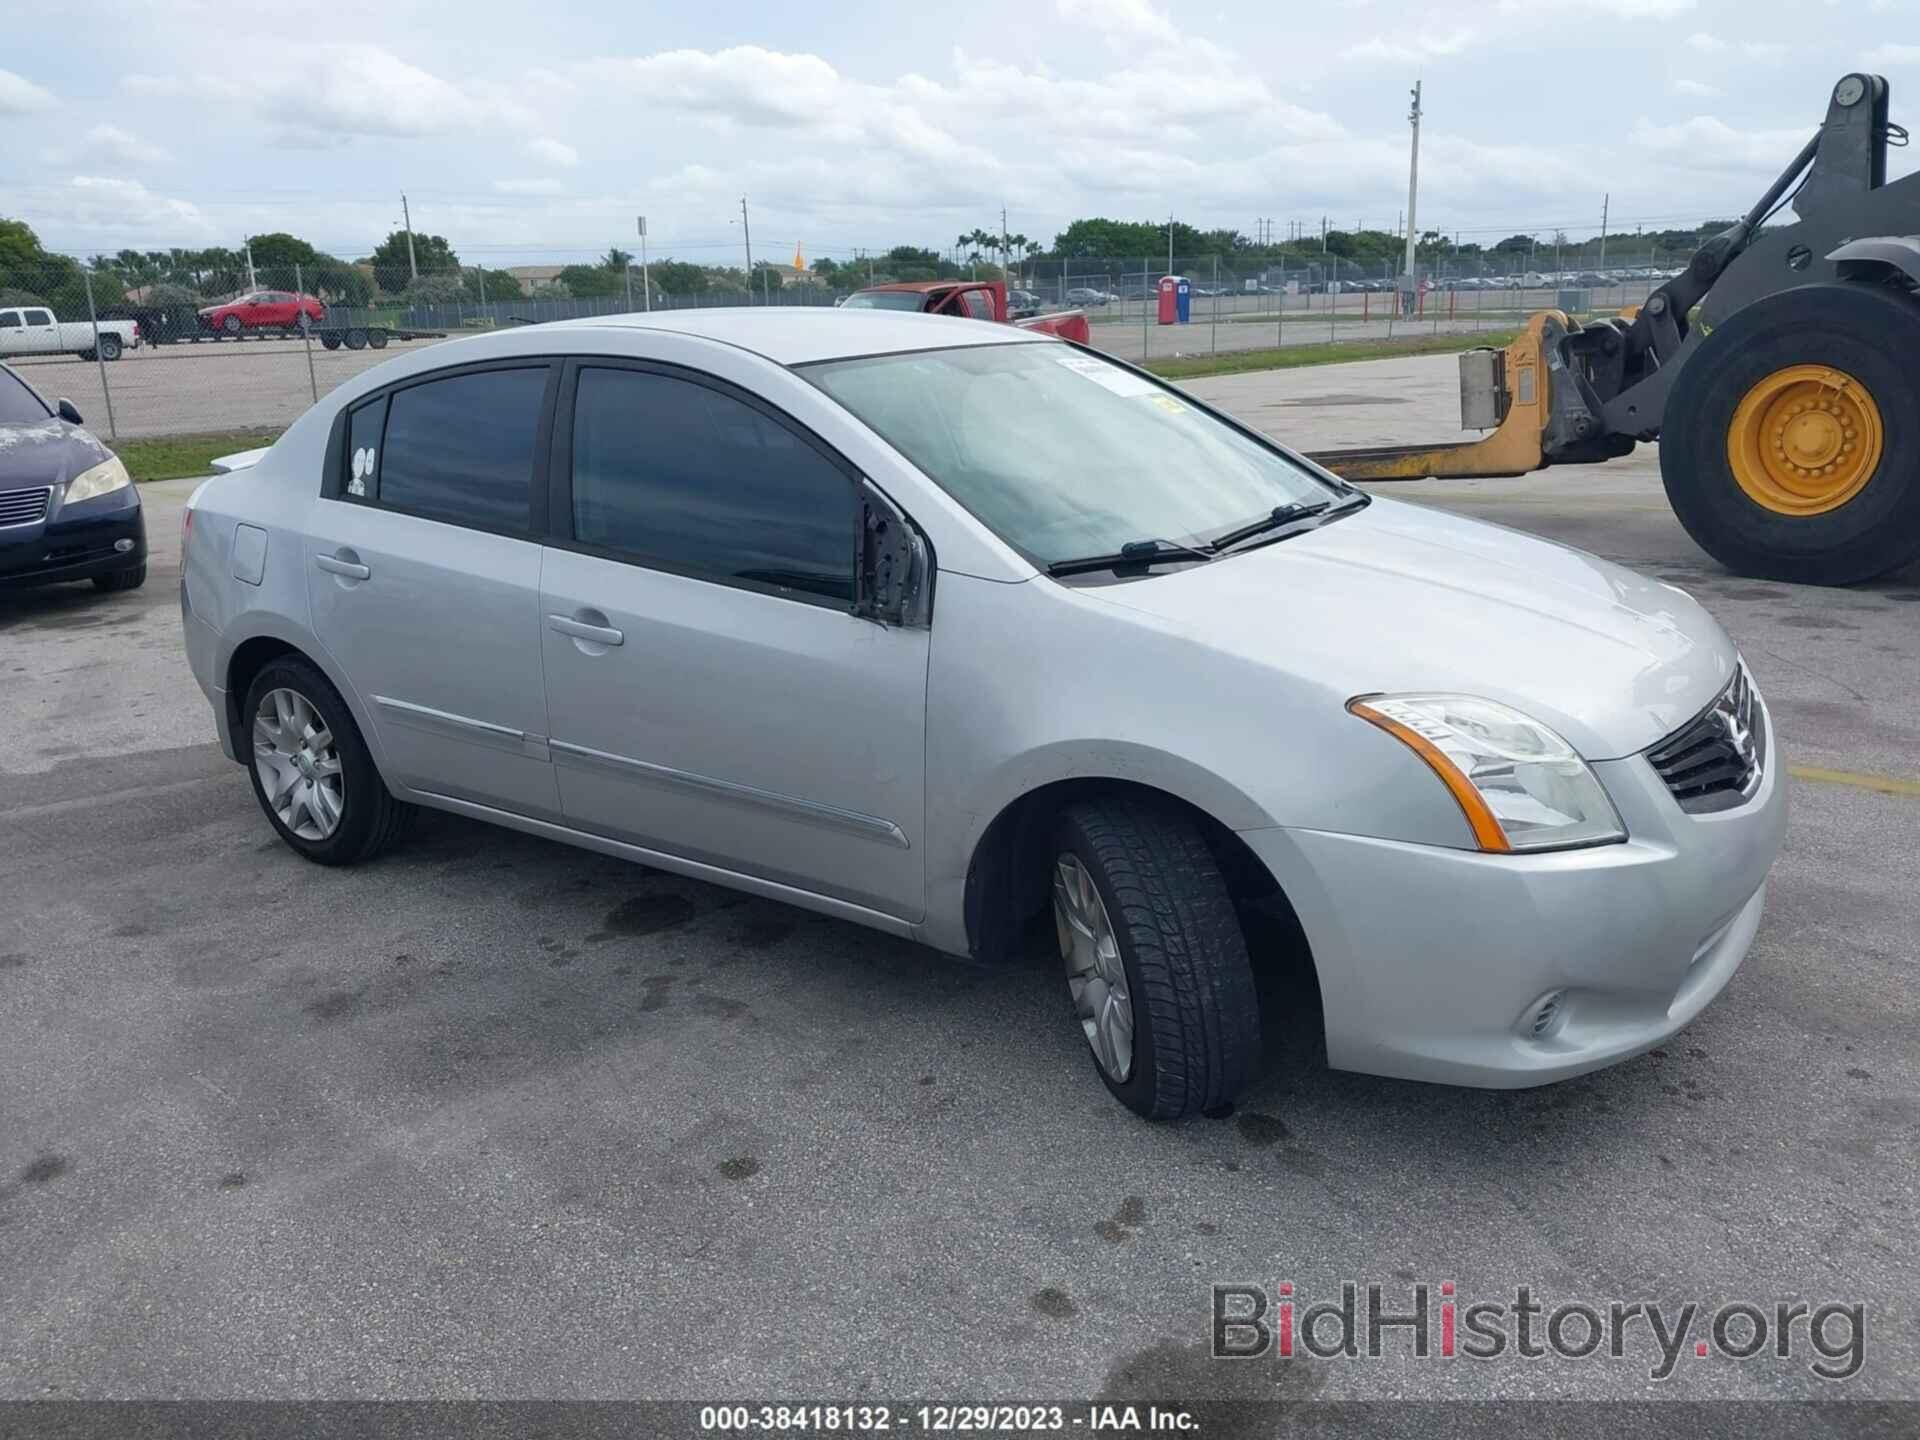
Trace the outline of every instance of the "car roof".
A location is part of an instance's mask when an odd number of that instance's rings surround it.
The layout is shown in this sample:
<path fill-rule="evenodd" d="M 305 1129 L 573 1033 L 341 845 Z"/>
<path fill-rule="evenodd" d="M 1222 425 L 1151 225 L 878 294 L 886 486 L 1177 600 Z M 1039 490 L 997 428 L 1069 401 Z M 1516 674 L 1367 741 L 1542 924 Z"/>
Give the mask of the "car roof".
<path fill-rule="evenodd" d="M 533 345 L 542 331 L 574 329 L 645 330 L 684 334 L 738 346 L 784 365 L 899 352 L 1008 343 L 1058 343 L 1053 337 L 1008 325 L 906 312 L 807 305 L 799 306 L 704 308 L 586 318 L 556 322 L 514 332 Z"/>
<path fill-rule="evenodd" d="M 885 282 L 865 287 L 860 293 L 871 291 L 890 291 L 927 293 L 935 290 L 964 285 L 991 283 L 954 279 Z"/>

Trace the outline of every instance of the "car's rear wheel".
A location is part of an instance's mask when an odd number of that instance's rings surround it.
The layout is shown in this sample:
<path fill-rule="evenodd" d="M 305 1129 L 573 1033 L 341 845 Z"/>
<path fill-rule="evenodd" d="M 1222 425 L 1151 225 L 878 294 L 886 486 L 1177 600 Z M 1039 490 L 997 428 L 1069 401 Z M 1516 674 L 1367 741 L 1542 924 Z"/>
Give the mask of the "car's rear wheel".
<path fill-rule="evenodd" d="M 97 590 L 104 592 L 121 592 L 136 589 L 144 584 L 147 573 L 145 562 L 130 568 L 93 577 L 93 584 Z"/>
<path fill-rule="evenodd" d="M 1204 838 L 1187 817 L 1149 801 L 1119 797 L 1076 803 L 1060 815 L 1051 852 L 1054 922 L 1074 1011 L 1103 1083 L 1120 1102 L 1149 1119 L 1174 1118 L 1219 1107 L 1233 1099 L 1250 1079 L 1262 1045 L 1258 1004 L 1248 950 L 1229 891 Z"/>
<path fill-rule="evenodd" d="M 104 334 L 99 337 L 98 346 L 98 351 L 100 358 L 108 362 L 118 361 L 122 354 L 122 342 L 118 336 L 110 334 Z"/>
<path fill-rule="evenodd" d="M 415 808 L 396 799 L 385 786 L 348 708 L 326 677 L 305 660 L 289 657 L 266 664 L 250 684 L 243 711 L 249 731 L 241 740 L 247 748 L 250 778 L 261 807 L 283 840 L 305 858 L 328 866 L 366 861 L 401 838 Z"/>

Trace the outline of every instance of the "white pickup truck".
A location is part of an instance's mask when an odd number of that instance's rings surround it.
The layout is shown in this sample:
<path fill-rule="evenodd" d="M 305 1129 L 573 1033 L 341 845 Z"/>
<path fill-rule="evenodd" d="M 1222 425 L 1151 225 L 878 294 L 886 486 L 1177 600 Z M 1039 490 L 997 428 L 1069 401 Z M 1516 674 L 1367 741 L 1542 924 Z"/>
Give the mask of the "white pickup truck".
<path fill-rule="evenodd" d="M 33 306 L 0 307 L 0 360 L 12 360 L 21 356 L 52 354 L 73 354 L 90 361 L 95 358 L 95 326 L 92 321 L 58 322 L 50 309 Z M 118 360 L 124 351 L 139 347 L 140 338 L 137 320 L 103 320 L 98 322 L 98 354 L 105 361 Z"/>

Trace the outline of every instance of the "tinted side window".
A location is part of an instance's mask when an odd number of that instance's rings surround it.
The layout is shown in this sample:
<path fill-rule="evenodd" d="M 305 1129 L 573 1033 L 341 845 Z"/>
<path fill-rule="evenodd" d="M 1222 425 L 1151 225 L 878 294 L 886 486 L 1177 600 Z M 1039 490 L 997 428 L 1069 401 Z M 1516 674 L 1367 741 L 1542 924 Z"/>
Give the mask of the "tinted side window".
<path fill-rule="evenodd" d="M 20 328 L 22 323 L 20 313 L 16 311 L 0 311 L 0 329 L 11 328 Z"/>
<path fill-rule="evenodd" d="M 854 488 L 846 474 L 792 431 L 734 397 L 705 385 L 658 374 L 595 367 L 579 371 L 572 444 L 574 526 L 577 540 L 691 571 L 769 584 L 852 602 L 856 536 Z"/>
<path fill-rule="evenodd" d="M 383 396 L 354 410 L 349 417 L 347 471 L 342 491 L 353 498 L 364 498 L 373 494 L 387 409 L 387 398 Z"/>
<path fill-rule="evenodd" d="M 487 529 L 520 532 L 529 531 L 534 458 L 548 367 L 471 372 L 404 388 L 390 395 L 384 439 L 378 447 L 377 494 L 381 502 L 434 518 Z"/>
<path fill-rule="evenodd" d="M 972 318 L 990 321 L 994 319 L 993 303 L 987 292 L 980 290 L 964 291 L 964 300 Z"/>

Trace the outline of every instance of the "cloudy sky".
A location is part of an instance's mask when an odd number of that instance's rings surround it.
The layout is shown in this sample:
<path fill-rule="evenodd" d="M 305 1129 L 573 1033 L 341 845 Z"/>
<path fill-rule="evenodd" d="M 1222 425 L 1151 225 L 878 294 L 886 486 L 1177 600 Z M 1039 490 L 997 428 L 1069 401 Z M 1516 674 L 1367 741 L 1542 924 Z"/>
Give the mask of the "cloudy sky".
<path fill-rule="evenodd" d="M 397 224 L 404 189 L 418 229 L 447 235 L 464 258 L 503 265 L 572 258 L 633 242 L 635 214 L 648 214 L 652 254 L 737 262 L 739 197 L 748 195 L 757 255 L 838 255 L 905 242 L 943 247 L 974 226 L 997 228 L 1003 203 L 1012 230 L 1046 240 L 1074 216 L 1163 217 L 1253 231 L 1256 222 L 1393 226 L 1405 198 L 1408 87 L 1425 81 L 1420 221 L 1489 242 L 1515 231 L 1594 231 L 1608 191 L 1614 230 L 1688 222 L 1745 208 L 1815 129 L 1837 76 L 1863 66 L 1890 76 L 1897 119 L 1919 114 L 1920 0 L 1483 0 L 1452 8 L 1406 0 L 977 0 L 965 5 L 576 0 L 410 4 L 405 0 L 343 0 L 293 9 L 207 0 L 69 0 L 54 24 L 9 27 L 0 67 L 0 214 L 27 219 L 50 247 L 74 253 L 239 242 L 245 234 L 287 229 L 351 259 Z M 1915 168 L 1919 148 L 1895 154 L 1899 173 Z"/>

